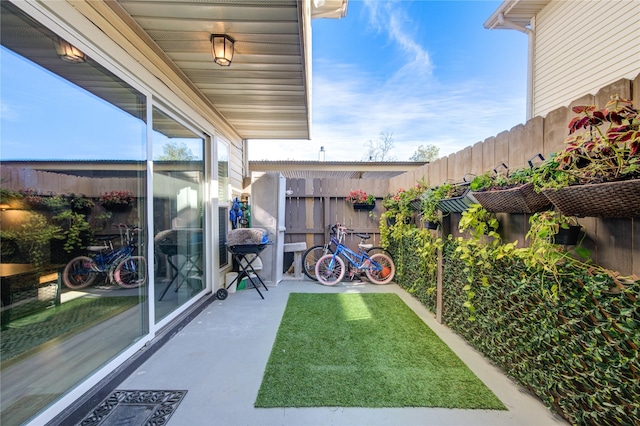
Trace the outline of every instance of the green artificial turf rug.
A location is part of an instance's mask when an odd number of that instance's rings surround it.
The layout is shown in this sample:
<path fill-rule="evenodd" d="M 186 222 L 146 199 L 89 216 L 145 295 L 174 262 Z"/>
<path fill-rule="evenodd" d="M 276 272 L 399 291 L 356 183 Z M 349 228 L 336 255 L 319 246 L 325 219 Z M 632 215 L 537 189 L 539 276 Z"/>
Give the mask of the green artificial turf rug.
<path fill-rule="evenodd" d="M 355 293 L 325 294 L 291 293 L 289 298 L 254 407 L 312 407 L 329 406 L 352 407 L 437 407 L 475 409 L 506 409 L 500 401 L 396 294 L 388 293 L 365 294 Z"/>

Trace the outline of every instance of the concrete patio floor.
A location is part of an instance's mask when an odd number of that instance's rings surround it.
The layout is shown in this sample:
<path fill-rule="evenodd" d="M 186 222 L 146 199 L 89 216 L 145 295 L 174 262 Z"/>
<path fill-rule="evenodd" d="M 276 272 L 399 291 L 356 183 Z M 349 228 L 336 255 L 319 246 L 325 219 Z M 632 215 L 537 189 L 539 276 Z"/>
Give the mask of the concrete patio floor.
<path fill-rule="evenodd" d="M 532 394 L 518 386 L 446 327 L 437 323 L 433 315 L 409 294 L 395 284 L 378 286 L 367 283 L 341 283 L 334 287 L 326 287 L 310 281 L 283 281 L 276 287 L 270 287 L 263 301 L 253 288 L 230 294 L 226 300 L 216 300 L 208 306 L 191 322 L 147 360 L 116 389 L 121 390 L 184 390 L 188 392 L 168 422 L 169 426 L 252 425 L 403 425 L 543 425 L 566 424 L 564 420 L 553 414 Z M 290 292 L 391 292 L 399 295 L 504 403 L 509 411 L 448 409 L 440 408 L 342 408 L 330 407 L 308 408 L 257 408 L 253 406 L 288 297 Z"/>

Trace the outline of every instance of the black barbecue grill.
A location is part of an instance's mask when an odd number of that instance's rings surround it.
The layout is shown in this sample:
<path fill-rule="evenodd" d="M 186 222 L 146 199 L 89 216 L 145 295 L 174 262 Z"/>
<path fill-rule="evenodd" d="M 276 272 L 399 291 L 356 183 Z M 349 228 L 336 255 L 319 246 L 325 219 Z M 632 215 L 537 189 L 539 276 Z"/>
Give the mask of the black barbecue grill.
<path fill-rule="evenodd" d="M 268 291 L 268 289 L 252 265 L 258 257 L 259 254 L 269 245 L 274 244 L 268 238 L 266 231 L 260 228 L 245 228 L 241 229 L 235 229 L 229 232 L 226 245 L 228 250 L 232 255 L 234 259 L 248 279 L 251 284 L 256 290 L 262 299 L 264 298 L 257 284 L 254 280 L 256 278 L 265 290 Z M 216 295 L 218 299 L 223 300 L 227 298 L 228 294 L 228 289 L 237 281 L 244 276 L 239 273 L 231 282 L 216 291 Z"/>

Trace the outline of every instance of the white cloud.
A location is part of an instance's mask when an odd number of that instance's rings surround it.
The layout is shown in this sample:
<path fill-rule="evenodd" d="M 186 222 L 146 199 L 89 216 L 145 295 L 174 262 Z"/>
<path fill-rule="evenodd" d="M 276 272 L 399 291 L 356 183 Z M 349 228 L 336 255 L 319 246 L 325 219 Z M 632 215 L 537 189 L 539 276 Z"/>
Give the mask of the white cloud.
<path fill-rule="evenodd" d="M 448 155 L 523 122 L 524 94 L 515 96 L 504 93 L 498 100 L 494 94 L 496 90 L 488 81 L 466 80 L 445 85 L 433 76 L 433 66 L 429 54 L 406 29 L 418 26 L 407 17 L 401 3 L 391 2 L 366 1 L 370 27 L 388 36 L 389 42 L 397 51 L 401 62 L 395 72 L 382 81 L 379 76 L 351 64 L 326 63 L 319 57 L 314 64 L 313 87 L 313 120 L 311 141 L 258 141 L 250 143 L 250 160 L 317 160 L 320 146 L 325 146 L 327 161 L 357 161 L 362 160 L 366 141 L 377 140 L 380 132 L 392 132 L 395 145 L 393 155 L 397 160 L 406 161 L 420 145 L 433 144 L 440 148 L 441 156 Z"/>

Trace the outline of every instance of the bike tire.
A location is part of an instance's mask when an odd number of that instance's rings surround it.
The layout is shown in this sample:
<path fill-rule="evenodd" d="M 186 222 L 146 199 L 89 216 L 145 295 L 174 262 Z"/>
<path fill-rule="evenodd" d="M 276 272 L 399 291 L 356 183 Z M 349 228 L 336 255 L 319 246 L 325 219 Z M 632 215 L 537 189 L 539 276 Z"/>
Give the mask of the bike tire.
<path fill-rule="evenodd" d="M 317 245 L 312 247 L 305 251 L 302 258 L 302 265 L 303 273 L 309 278 L 317 282 L 317 279 L 315 273 L 315 267 L 318 260 L 323 256 L 327 254 L 332 254 L 333 250 L 329 247 L 325 250 L 325 246 L 321 245 Z"/>
<path fill-rule="evenodd" d="M 370 260 L 382 266 L 382 270 L 366 269 L 365 273 L 367 277 L 373 284 L 381 285 L 389 283 L 393 278 L 395 274 L 395 266 L 392 259 L 388 256 L 382 253 L 378 253 L 371 256 Z"/>
<path fill-rule="evenodd" d="M 90 286 L 95 281 L 98 269 L 96 262 L 91 258 L 87 256 L 78 256 L 69 261 L 65 267 L 62 276 L 64 284 L 71 289 L 81 289 Z"/>
<path fill-rule="evenodd" d="M 121 261 L 116 268 L 114 274 L 115 283 L 124 288 L 136 288 L 145 283 L 147 275 L 146 264 L 146 259 L 142 256 L 132 256 Z"/>
<path fill-rule="evenodd" d="M 387 256 L 393 260 L 393 257 L 390 252 L 382 247 L 373 247 L 369 249 L 366 252 L 369 256 L 370 257 L 375 254 L 381 253 Z"/>
<path fill-rule="evenodd" d="M 335 256 L 332 254 L 327 254 L 319 259 L 315 268 L 316 277 L 321 284 L 329 286 L 333 286 L 339 282 L 344 278 L 346 271 L 345 263 L 339 256 Z"/>

